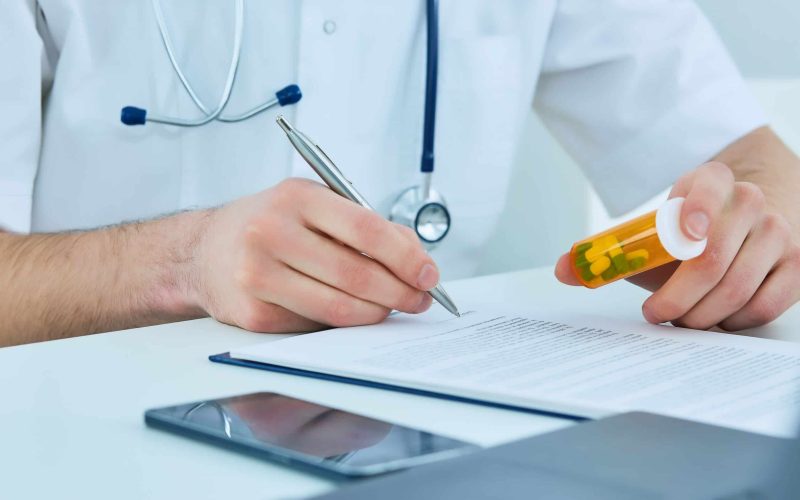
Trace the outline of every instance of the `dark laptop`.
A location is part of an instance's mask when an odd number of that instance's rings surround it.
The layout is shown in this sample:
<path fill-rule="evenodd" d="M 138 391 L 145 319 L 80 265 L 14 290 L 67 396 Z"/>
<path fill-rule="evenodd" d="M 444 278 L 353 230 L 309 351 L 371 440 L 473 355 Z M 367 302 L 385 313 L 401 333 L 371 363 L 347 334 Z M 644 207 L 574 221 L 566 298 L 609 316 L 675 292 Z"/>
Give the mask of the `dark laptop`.
<path fill-rule="evenodd" d="M 632 412 L 581 424 L 550 433 L 484 450 L 465 456 L 346 486 L 332 493 L 317 498 L 329 500 L 344 499 L 413 499 L 505 499 L 694 499 L 800 499 L 800 448 L 797 441 L 771 437 L 641 412 Z"/>

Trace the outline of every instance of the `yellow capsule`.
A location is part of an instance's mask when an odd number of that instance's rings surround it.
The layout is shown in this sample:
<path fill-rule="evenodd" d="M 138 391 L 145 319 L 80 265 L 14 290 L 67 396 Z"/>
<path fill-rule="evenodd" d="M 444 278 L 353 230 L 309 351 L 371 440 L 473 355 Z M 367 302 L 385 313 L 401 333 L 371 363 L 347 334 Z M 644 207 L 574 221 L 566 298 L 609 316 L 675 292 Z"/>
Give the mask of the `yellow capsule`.
<path fill-rule="evenodd" d="M 612 258 L 618 255 L 622 254 L 622 250 L 618 240 L 614 235 L 608 235 L 603 238 L 605 248 L 608 252 L 609 256 Z"/>
<path fill-rule="evenodd" d="M 627 260 L 631 261 L 637 258 L 642 258 L 646 261 L 649 257 L 649 252 L 645 249 L 639 249 L 625 254 Z"/>
<path fill-rule="evenodd" d="M 590 262 L 595 262 L 598 258 L 602 256 L 605 251 L 605 249 L 602 244 L 602 240 L 595 240 L 592 245 L 592 247 L 587 250 L 585 254 L 586 259 Z"/>
<path fill-rule="evenodd" d="M 590 270 L 594 275 L 598 275 L 602 274 L 605 270 L 609 268 L 611 264 L 611 260 L 605 256 L 599 256 L 590 266 Z"/>

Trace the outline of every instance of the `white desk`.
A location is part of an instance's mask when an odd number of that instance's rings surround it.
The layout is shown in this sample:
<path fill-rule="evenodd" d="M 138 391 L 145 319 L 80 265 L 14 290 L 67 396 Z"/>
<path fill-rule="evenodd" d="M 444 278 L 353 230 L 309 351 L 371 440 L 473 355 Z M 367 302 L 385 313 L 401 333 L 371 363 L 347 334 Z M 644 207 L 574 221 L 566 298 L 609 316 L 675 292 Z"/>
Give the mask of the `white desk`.
<path fill-rule="evenodd" d="M 235 347 L 266 341 L 270 336 L 245 332 L 207 319 L 160 326 L 10 348 L 0 349 L 0 497 L 11 498 L 298 498 L 325 492 L 336 485 L 320 478 L 145 427 L 142 414 L 148 408 L 260 390 L 280 392 L 486 445 L 492 445 L 569 425 L 566 421 L 526 414 L 211 363 L 206 357 Z M 640 319 L 640 304 L 647 293 L 623 282 L 593 291 L 559 285 L 548 268 L 447 283 L 447 289 L 454 298 L 493 293 L 496 301 L 527 301 L 552 308 Z M 752 333 L 772 338 L 800 341 L 800 308 L 796 307 L 774 324 Z"/>

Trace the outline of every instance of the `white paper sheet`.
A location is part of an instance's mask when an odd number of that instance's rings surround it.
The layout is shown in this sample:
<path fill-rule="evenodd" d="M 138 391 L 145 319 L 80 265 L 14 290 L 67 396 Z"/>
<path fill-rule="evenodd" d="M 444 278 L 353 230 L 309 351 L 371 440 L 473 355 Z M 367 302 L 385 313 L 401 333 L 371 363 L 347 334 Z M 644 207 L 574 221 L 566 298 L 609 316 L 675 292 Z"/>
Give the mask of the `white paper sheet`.
<path fill-rule="evenodd" d="M 456 319 L 437 309 L 420 316 L 396 315 L 379 325 L 325 331 L 262 344 L 231 352 L 232 357 L 537 409 L 594 417 L 630 410 L 644 410 L 768 434 L 789 436 L 794 434 L 796 417 L 800 411 L 800 345 L 786 342 L 578 316 L 559 317 L 535 310 L 477 308 Z"/>

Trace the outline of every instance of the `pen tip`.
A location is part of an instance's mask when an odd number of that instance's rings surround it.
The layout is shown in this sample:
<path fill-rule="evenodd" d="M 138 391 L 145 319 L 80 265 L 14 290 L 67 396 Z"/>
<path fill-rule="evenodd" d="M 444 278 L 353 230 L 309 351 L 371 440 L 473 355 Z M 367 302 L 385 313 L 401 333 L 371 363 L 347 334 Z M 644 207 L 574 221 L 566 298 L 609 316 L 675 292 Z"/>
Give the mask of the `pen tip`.
<path fill-rule="evenodd" d="M 292 130 L 292 129 L 291 125 L 287 122 L 283 116 L 284 115 L 279 115 L 276 117 L 276 121 L 281 128 L 287 133 Z"/>

